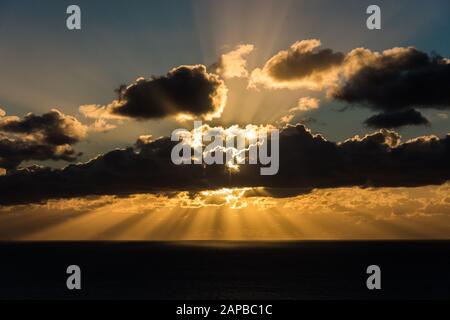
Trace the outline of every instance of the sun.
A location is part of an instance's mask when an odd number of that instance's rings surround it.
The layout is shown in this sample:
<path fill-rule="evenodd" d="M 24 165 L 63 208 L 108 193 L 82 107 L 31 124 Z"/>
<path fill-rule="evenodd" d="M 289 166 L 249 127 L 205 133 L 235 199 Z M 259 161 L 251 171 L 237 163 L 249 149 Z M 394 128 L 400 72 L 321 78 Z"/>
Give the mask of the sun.
<path fill-rule="evenodd" d="M 239 169 L 239 165 L 234 163 L 233 160 L 231 160 L 226 163 L 226 166 L 230 173 L 234 173 L 239 172 L 240 168 Z"/>

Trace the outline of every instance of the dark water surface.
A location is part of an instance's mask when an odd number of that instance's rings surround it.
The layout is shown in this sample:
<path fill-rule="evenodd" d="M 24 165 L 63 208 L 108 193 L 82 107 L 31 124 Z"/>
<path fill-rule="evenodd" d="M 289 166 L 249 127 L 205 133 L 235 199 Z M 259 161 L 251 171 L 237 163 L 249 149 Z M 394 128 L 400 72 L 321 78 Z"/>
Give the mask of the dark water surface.
<path fill-rule="evenodd" d="M 0 242 L 0 299 L 29 298 L 83 298 L 96 299 L 100 298 L 179 299 L 450 299 L 450 241 L 324 241 L 258 242 L 194 241 L 190 242 Z M 82 272 L 82 290 L 77 292 L 66 290 L 66 267 L 72 264 L 80 265 Z M 369 291 L 366 287 L 366 267 L 372 264 L 380 265 L 382 273 L 382 291 Z"/>

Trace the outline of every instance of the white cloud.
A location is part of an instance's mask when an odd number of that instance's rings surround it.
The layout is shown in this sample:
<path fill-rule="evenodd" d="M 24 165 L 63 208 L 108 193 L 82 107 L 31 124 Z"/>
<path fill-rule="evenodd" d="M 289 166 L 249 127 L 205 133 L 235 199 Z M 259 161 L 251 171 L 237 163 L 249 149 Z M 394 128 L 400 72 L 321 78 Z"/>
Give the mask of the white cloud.
<path fill-rule="evenodd" d="M 225 79 L 232 78 L 239 78 L 248 77 L 247 63 L 246 56 L 254 50 L 254 46 L 251 44 L 244 44 L 238 46 L 232 51 L 222 55 L 220 61 L 219 65 L 216 72 L 222 75 Z"/>

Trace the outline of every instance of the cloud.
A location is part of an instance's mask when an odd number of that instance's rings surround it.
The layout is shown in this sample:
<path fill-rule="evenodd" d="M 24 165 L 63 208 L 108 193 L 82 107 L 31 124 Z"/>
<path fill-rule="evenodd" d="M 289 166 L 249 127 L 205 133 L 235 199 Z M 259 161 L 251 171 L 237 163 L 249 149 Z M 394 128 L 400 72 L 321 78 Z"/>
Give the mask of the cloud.
<path fill-rule="evenodd" d="M 176 117 L 182 115 L 186 117 L 210 119 L 220 116 L 225 106 L 227 97 L 227 87 L 218 75 L 207 72 L 206 67 L 202 65 L 194 65 L 192 66 L 180 66 L 171 70 L 164 76 L 148 79 L 138 78 L 135 83 L 121 89 L 119 93 L 119 99 L 106 106 L 87 105 L 80 107 L 80 112 L 88 117 L 95 118 L 115 119 L 130 118 L 141 120 L 162 118 L 171 116 Z"/>
<path fill-rule="evenodd" d="M 423 109 L 435 109 L 444 110 L 450 108 L 450 91 L 447 86 L 450 81 L 450 60 L 435 54 L 428 54 L 413 47 L 397 47 L 378 52 L 363 48 L 356 48 L 345 54 L 327 49 L 318 49 L 321 43 L 318 39 L 297 41 L 287 50 L 281 51 L 268 60 L 262 69 L 258 68 L 252 71 L 249 82 L 249 88 L 260 88 L 279 89 L 283 88 L 294 89 L 305 88 L 315 90 L 324 90 L 328 97 L 351 104 L 357 107 L 365 107 L 382 113 L 367 120 L 366 123 L 378 127 L 386 123 L 386 128 L 400 127 L 406 125 L 420 125 L 428 123 L 425 117 L 421 115 L 418 110 Z"/>
<path fill-rule="evenodd" d="M 289 111 L 292 112 L 298 112 L 307 111 L 319 108 L 319 104 L 320 100 L 315 98 L 307 97 L 303 97 L 299 99 L 296 107 L 290 109 Z"/>
<path fill-rule="evenodd" d="M 357 218 L 360 222 L 370 220 L 392 220 L 400 217 L 405 218 L 431 216 L 445 216 L 450 214 L 450 202 L 448 202 L 448 193 L 450 190 L 450 185 L 447 183 L 440 186 L 425 186 L 413 188 L 342 188 L 315 190 L 306 196 L 301 196 L 288 199 L 282 208 L 289 208 L 294 209 L 298 212 L 308 212 L 312 213 L 327 212 L 333 215 L 337 213 Z"/>
<path fill-rule="evenodd" d="M 20 165 L 23 161 L 34 160 L 42 161 L 47 160 L 55 160 L 74 161 L 82 154 L 76 152 L 69 144 L 53 145 L 21 138 L 11 139 L 3 137 L 0 140 L 0 167 L 6 169 L 13 169 Z"/>
<path fill-rule="evenodd" d="M 0 118 L 0 131 L 8 133 L 21 134 L 29 135 L 36 140 L 44 142 L 53 145 L 73 144 L 79 141 L 85 137 L 87 133 L 87 127 L 78 121 L 75 117 L 66 115 L 56 109 L 52 109 L 51 111 L 42 115 L 35 115 L 31 113 L 27 114 L 23 119 L 13 116 Z"/>
<path fill-rule="evenodd" d="M 287 114 L 289 115 L 285 115 L 280 118 L 279 122 L 286 124 L 291 122 L 293 120 L 294 116 L 293 114 Z"/>
<path fill-rule="evenodd" d="M 244 78 L 248 77 L 247 63 L 246 56 L 250 54 L 254 50 L 254 46 L 251 44 L 242 44 L 244 45 L 239 45 L 233 50 L 229 52 L 222 55 L 218 63 L 217 63 L 215 72 L 220 75 L 226 79 L 233 78 Z"/>
<path fill-rule="evenodd" d="M 151 135 L 143 135 L 139 136 L 135 144 L 135 147 L 140 150 L 140 149 L 144 148 L 147 144 L 149 144 L 154 141 L 153 136 Z"/>
<path fill-rule="evenodd" d="M 75 152 L 71 145 L 76 143 L 85 138 L 87 131 L 87 127 L 81 123 L 74 117 L 66 115 L 56 109 L 52 109 L 51 111 L 42 115 L 27 114 L 23 119 L 15 116 L 5 116 L 0 118 L 0 167 L 9 169 L 13 169 L 20 165 L 23 161 L 32 160 L 59 160 L 72 161 L 76 160 L 80 153 Z"/>
<path fill-rule="evenodd" d="M 341 85 L 334 90 L 333 97 L 347 102 L 366 104 L 375 110 L 390 111 L 413 108 L 433 108 L 442 109 L 450 107 L 450 94 L 447 88 L 450 78 L 450 64 L 446 63 L 444 58 L 436 55 L 429 55 L 412 47 L 406 48 L 395 48 L 386 50 L 381 53 L 373 52 L 367 50 L 362 54 L 355 52 L 350 52 L 346 58 L 347 69 L 356 66 L 356 68 Z"/>
<path fill-rule="evenodd" d="M 441 119 L 446 120 L 449 118 L 448 113 L 442 112 L 440 113 L 438 113 L 438 117 Z"/>
<path fill-rule="evenodd" d="M 380 53 L 361 48 L 351 51 L 346 57 L 343 68 L 344 80 L 331 90 L 330 94 L 333 98 L 356 105 L 364 106 L 385 113 L 366 120 L 370 123 L 377 120 L 379 124 L 385 122 L 393 127 L 398 127 L 404 125 L 418 125 L 426 123 L 426 119 L 413 109 L 446 109 L 450 108 L 450 92 L 447 87 L 450 82 L 450 66 L 448 60 L 437 55 L 429 55 L 412 47 L 407 48 L 393 48 Z"/>
<path fill-rule="evenodd" d="M 107 132 L 116 128 L 117 126 L 113 124 L 107 122 L 102 118 L 98 118 L 100 119 L 96 119 L 94 123 L 89 126 L 89 131 L 96 132 Z"/>
<path fill-rule="evenodd" d="M 117 120 L 119 121 L 127 119 L 127 117 L 121 116 L 113 113 L 113 110 L 121 106 L 121 102 L 115 100 L 109 104 L 104 106 L 96 104 L 85 105 L 79 106 L 79 112 L 85 116 L 86 118 L 97 119 Z"/>
<path fill-rule="evenodd" d="M 2 109 L 0 107 L 0 117 L 4 117 L 6 114 L 6 112 Z"/>
<path fill-rule="evenodd" d="M 303 97 L 298 100 L 297 105 L 298 106 L 296 106 L 290 109 L 289 110 L 289 114 L 285 115 L 280 118 L 279 122 L 280 122 L 285 124 L 290 123 L 292 123 L 294 119 L 297 123 L 299 119 L 298 119 L 297 115 L 310 110 L 318 109 L 320 100 L 316 98 L 308 97 Z M 301 120 L 305 120 L 308 118 L 304 118 Z M 303 123 L 307 122 L 301 121 L 299 122 Z"/>
<path fill-rule="evenodd" d="M 339 143 L 328 141 L 322 135 L 314 134 L 303 125 L 286 126 L 279 134 L 280 162 L 278 174 L 273 176 L 260 176 L 260 165 L 240 164 L 238 171 L 231 172 L 226 165 L 211 165 L 207 166 L 191 165 L 174 165 L 171 160 L 171 151 L 176 143 L 167 138 L 152 139 L 151 137 L 141 137 L 134 148 L 120 149 L 109 152 L 85 163 L 70 165 L 63 169 L 35 168 L 12 171 L 0 178 L 0 204 L 8 204 L 34 202 L 52 198 L 61 198 L 91 195 L 120 195 L 146 192 L 153 193 L 172 191 L 185 191 L 194 192 L 221 188 L 244 187 L 295 188 L 307 189 L 351 186 L 376 187 L 419 186 L 444 183 L 450 179 L 450 135 L 440 138 L 433 136 L 426 136 L 403 142 L 397 132 L 384 129 L 362 137 L 357 136 Z M 227 134 L 232 134 L 238 129 L 209 128 Z"/>
<path fill-rule="evenodd" d="M 136 194 L 128 196 L 92 196 L 79 198 L 50 200 L 40 204 L 5 206 L 0 207 L 0 239 L 5 240 L 133 240 L 209 240 L 213 239 L 232 240 L 366 239 L 404 239 L 419 238 L 448 239 L 450 228 L 448 221 L 450 213 L 450 184 L 438 186 L 428 186 L 413 188 L 330 188 L 310 190 L 304 194 L 301 190 L 291 189 L 277 190 L 269 188 L 249 188 L 209 190 L 198 192 L 169 192 L 157 194 Z"/>
<path fill-rule="evenodd" d="M 387 112 L 378 114 L 370 117 L 364 122 L 368 127 L 377 128 L 395 128 L 408 125 L 429 125 L 430 123 L 428 119 L 426 118 L 419 112 L 414 109 L 408 109 L 400 111 L 396 112 Z"/>
<path fill-rule="evenodd" d="M 344 59 L 344 54 L 327 49 L 317 49 L 321 44 L 320 40 L 316 39 L 297 41 L 287 50 L 279 52 L 267 61 L 262 69 L 258 68 L 252 71 L 249 86 L 250 87 L 257 87 L 260 85 L 270 88 L 287 88 L 292 89 L 305 88 L 319 90 L 329 83 L 335 81 L 338 70 Z"/>

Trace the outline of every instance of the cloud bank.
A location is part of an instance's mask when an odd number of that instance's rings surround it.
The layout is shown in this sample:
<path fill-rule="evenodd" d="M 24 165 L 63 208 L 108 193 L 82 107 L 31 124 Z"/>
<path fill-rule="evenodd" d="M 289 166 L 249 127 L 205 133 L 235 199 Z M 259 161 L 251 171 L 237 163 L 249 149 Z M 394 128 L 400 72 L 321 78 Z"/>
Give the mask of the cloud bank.
<path fill-rule="evenodd" d="M 444 183 L 450 179 L 450 135 L 440 138 L 433 136 L 426 136 L 403 142 L 395 131 L 382 130 L 363 137 L 356 136 L 340 143 L 328 141 L 322 135 L 312 134 L 304 125 L 286 126 L 280 133 L 280 169 L 276 176 L 260 176 L 260 165 L 241 164 L 238 172 L 232 172 L 224 165 L 201 166 L 197 165 L 172 165 L 170 154 L 175 143 L 168 138 L 153 139 L 146 137 L 139 140 L 135 147 L 112 151 L 82 164 L 72 164 L 63 169 L 55 169 L 36 167 L 12 171 L 0 178 L 0 205 L 19 203 L 36 202 L 52 198 L 60 198 L 90 195 L 104 195 L 111 194 L 120 195 L 146 192 L 183 191 L 198 191 L 229 187 L 267 187 L 285 190 L 292 188 L 301 188 L 306 189 L 348 186 L 417 186 Z"/>

